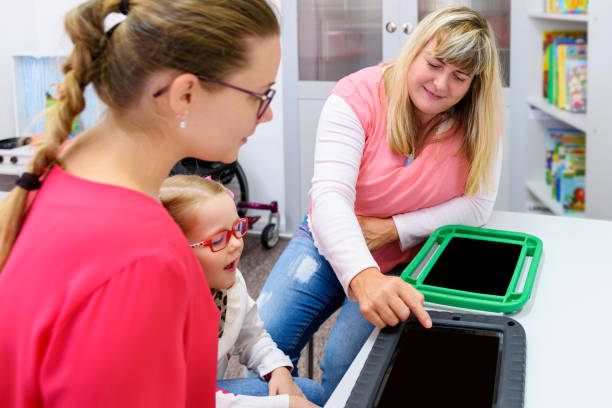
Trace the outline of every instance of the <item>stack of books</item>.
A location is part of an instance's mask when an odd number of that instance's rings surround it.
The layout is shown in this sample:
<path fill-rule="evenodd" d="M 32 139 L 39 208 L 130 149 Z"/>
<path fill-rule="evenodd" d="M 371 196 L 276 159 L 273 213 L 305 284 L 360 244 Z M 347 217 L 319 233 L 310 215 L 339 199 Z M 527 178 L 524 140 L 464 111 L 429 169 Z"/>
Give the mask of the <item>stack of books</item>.
<path fill-rule="evenodd" d="M 586 31 L 543 31 L 543 96 L 552 104 L 562 109 L 574 112 L 586 112 L 587 60 L 587 40 Z"/>
<path fill-rule="evenodd" d="M 565 213 L 580 212 L 584 212 L 585 206 L 585 156 L 586 152 L 585 133 L 572 129 L 548 129 L 546 140 L 546 183 L 551 186 L 552 198 L 561 204 Z"/>
<path fill-rule="evenodd" d="M 544 6 L 547 13 L 572 14 L 587 14 L 588 8 L 588 0 L 545 0 Z"/>

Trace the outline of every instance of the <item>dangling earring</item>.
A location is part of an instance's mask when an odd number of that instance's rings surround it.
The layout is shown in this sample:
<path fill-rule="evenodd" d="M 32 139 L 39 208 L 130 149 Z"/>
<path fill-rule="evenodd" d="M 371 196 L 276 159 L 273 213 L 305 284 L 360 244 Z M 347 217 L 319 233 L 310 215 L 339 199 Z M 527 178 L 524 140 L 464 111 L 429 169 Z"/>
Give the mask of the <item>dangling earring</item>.
<path fill-rule="evenodd" d="M 180 123 L 179 121 L 179 126 L 181 129 L 185 129 L 186 127 L 186 120 L 189 113 L 189 111 L 186 111 L 182 117 Z"/>

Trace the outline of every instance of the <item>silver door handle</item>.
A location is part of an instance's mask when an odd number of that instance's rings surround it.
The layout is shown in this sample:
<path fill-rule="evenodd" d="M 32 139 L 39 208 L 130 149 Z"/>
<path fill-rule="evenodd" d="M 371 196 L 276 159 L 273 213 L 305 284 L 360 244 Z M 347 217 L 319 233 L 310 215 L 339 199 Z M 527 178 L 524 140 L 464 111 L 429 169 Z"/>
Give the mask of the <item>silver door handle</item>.
<path fill-rule="evenodd" d="M 411 33 L 413 33 L 412 32 L 414 28 L 412 23 L 404 23 L 402 27 L 403 32 L 407 35 Z"/>
<path fill-rule="evenodd" d="M 386 23 L 385 28 L 387 32 L 392 33 L 396 31 L 397 27 L 397 25 L 393 22 L 391 21 Z"/>

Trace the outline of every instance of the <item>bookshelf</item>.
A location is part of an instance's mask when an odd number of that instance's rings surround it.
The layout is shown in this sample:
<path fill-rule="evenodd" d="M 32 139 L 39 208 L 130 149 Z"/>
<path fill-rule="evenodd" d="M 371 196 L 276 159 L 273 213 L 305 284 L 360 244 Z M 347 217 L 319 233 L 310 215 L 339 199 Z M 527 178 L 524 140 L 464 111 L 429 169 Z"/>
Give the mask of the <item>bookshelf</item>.
<path fill-rule="evenodd" d="M 612 129 L 612 78 L 608 73 L 612 63 L 612 50 L 609 40 L 612 36 L 612 5 L 606 0 L 589 0 L 589 15 L 566 15 L 545 13 L 542 8 L 543 2 L 513 1 L 513 44 L 524 44 L 523 51 L 514 56 L 511 71 L 512 112 L 510 121 L 512 157 L 516 160 L 511 164 L 512 171 L 513 199 L 511 205 L 514 210 L 527 211 L 532 202 L 549 209 L 552 214 L 612 220 Z M 545 30 L 587 30 L 588 49 L 587 113 L 571 113 L 548 103 L 542 95 L 542 37 Z M 564 214 L 560 205 L 551 198 L 551 189 L 545 182 L 545 138 L 547 129 L 556 127 L 574 128 L 586 133 L 586 205 L 584 213 Z M 535 110 L 545 114 L 533 114 Z"/>

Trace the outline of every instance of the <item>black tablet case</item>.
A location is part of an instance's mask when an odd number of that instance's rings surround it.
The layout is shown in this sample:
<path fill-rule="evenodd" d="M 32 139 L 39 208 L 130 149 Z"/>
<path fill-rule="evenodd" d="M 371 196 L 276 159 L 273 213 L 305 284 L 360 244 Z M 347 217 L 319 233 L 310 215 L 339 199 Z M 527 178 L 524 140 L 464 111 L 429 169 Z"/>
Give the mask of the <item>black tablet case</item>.
<path fill-rule="evenodd" d="M 526 357 L 526 341 L 524 329 L 519 323 L 509 317 L 429 311 L 435 328 L 455 330 L 460 329 L 484 331 L 501 334 L 501 358 L 498 364 L 494 404 L 492 406 L 505 408 L 510 407 L 522 407 L 524 398 L 525 365 Z M 407 324 L 419 324 L 412 318 L 394 327 L 388 327 L 380 332 L 348 399 L 346 407 L 356 408 L 373 407 L 377 406 L 377 397 L 383 381 L 390 370 L 389 366 Z M 406 406 L 414 406 L 411 402 L 411 394 L 420 391 L 411 386 L 410 379 L 406 378 Z M 419 367 L 410 367 L 409 372 L 419 376 Z M 440 383 L 440 392 L 445 392 L 444 385 Z"/>

